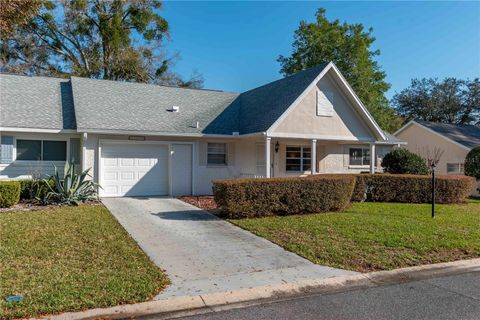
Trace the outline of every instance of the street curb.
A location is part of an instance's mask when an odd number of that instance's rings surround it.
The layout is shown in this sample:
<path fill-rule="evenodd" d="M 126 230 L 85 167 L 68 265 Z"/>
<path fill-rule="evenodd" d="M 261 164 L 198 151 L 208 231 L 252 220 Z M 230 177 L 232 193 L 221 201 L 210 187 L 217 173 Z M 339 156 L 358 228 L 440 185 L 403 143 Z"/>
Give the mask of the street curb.
<path fill-rule="evenodd" d="M 382 271 L 360 274 L 327 278 L 294 283 L 289 283 L 244 289 L 233 291 L 194 296 L 172 298 L 165 300 L 152 301 L 106 308 L 100 308 L 77 312 L 70 312 L 56 315 L 41 317 L 40 319 L 64 320 L 91 319 L 121 319 L 142 317 L 155 315 L 164 317 L 173 316 L 177 313 L 190 311 L 196 313 L 221 310 L 229 307 L 239 307 L 246 304 L 257 304 L 261 302 L 281 300 L 290 297 L 321 293 L 331 293 L 362 288 L 374 287 L 382 285 L 406 282 L 475 271 L 480 271 L 480 258 L 475 259 L 427 265 L 398 269 L 390 271 Z"/>

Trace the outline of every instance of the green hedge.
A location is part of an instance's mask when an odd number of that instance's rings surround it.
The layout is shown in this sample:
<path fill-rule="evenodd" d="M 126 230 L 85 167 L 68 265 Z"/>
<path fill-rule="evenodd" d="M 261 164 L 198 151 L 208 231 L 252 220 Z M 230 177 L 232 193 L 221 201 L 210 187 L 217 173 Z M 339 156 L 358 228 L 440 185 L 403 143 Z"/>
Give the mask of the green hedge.
<path fill-rule="evenodd" d="M 347 175 L 319 175 L 314 178 L 303 178 L 299 177 L 262 179 L 243 179 L 221 180 L 213 182 L 213 189 L 216 203 L 227 212 L 229 218 L 242 218 L 261 217 L 277 215 L 312 213 L 341 210 L 349 205 L 355 182 L 355 177 Z"/>
<path fill-rule="evenodd" d="M 44 180 L 38 180 L 28 179 L 26 180 L 17 180 L 20 184 L 21 193 L 20 194 L 20 199 L 22 200 L 33 201 L 37 199 L 44 199 L 46 195 L 50 190 L 47 184 Z M 54 181 L 49 181 L 50 187 L 54 187 Z"/>
<path fill-rule="evenodd" d="M 362 201 L 364 200 L 376 202 L 396 202 L 419 203 L 427 203 L 431 202 L 431 177 L 427 175 L 386 174 L 360 174 L 355 176 L 356 180 L 355 188 L 352 197 L 352 201 Z M 461 176 L 452 176 L 438 176 L 436 179 L 436 202 L 441 203 L 459 203 L 465 201 L 475 187 L 475 179 L 471 177 Z M 367 194 L 367 198 L 365 200 L 365 194 Z"/>
<path fill-rule="evenodd" d="M 0 208 L 7 208 L 12 206 L 18 203 L 20 199 L 20 186 L 19 182 L 15 181 L 0 181 Z"/>
<path fill-rule="evenodd" d="M 467 155 L 465 161 L 465 175 L 475 177 L 476 179 L 480 179 L 480 146 L 473 148 Z"/>

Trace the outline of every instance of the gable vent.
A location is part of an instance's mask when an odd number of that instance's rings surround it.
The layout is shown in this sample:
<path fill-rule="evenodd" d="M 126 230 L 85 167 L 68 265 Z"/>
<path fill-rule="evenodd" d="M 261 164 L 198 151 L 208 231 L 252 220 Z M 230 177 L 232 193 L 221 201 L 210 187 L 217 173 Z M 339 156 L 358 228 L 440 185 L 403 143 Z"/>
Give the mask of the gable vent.
<path fill-rule="evenodd" d="M 172 112 L 179 112 L 180 107 L 178 106 L 173 106 L 168 109 L 167 110 L 167 111 Z"/>

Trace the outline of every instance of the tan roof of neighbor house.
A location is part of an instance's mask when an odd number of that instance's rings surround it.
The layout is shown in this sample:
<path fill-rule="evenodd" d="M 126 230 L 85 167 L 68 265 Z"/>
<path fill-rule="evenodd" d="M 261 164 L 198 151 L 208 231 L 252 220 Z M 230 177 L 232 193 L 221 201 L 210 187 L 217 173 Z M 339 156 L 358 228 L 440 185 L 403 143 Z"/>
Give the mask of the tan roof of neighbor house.
<path fill-rule="evenodd" d="M 480 127 L 477 125 L 469 125 L 461 124 L 463 125 L 431 122 L 420 120 L 413 120 L 397 131 L 395 134 L 396 135 L 407 128 L 407 127 L 413 123 L 417 123 L 417 124 L 445 137 L 446 138 L 464 146 L 471 149 L 475 147 L 480 146 Z"/>

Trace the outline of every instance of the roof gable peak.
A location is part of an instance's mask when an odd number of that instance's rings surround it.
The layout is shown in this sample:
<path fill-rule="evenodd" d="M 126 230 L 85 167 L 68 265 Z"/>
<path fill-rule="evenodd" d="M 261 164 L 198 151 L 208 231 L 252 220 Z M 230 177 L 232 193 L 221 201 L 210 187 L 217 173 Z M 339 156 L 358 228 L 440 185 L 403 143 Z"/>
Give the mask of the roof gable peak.
<path fill-rule="evenodd" d="M 267 133 L 272 132 L 285 118 L 302 100 L 309 91 L 329 72 L 334 72 L 338 79 L 339 85 L 346 89 L 346 93 L 352 98 L 354 105 L 358 110 L 359 114 L 369 129 L 374 133 L 376 137 L 382 140 L 387 140 L 385 134 L 368 111 L 341 73 L 334 63 L 331 61 L 324 66 L 314 79 L 313 78 L 300 95 L 295 100 L 284 112 L 283 114 L 279 116 L 275 122 L 268 128 Z M 304 71 L 311 70 L 312 69 L 308 69 Z"/>

